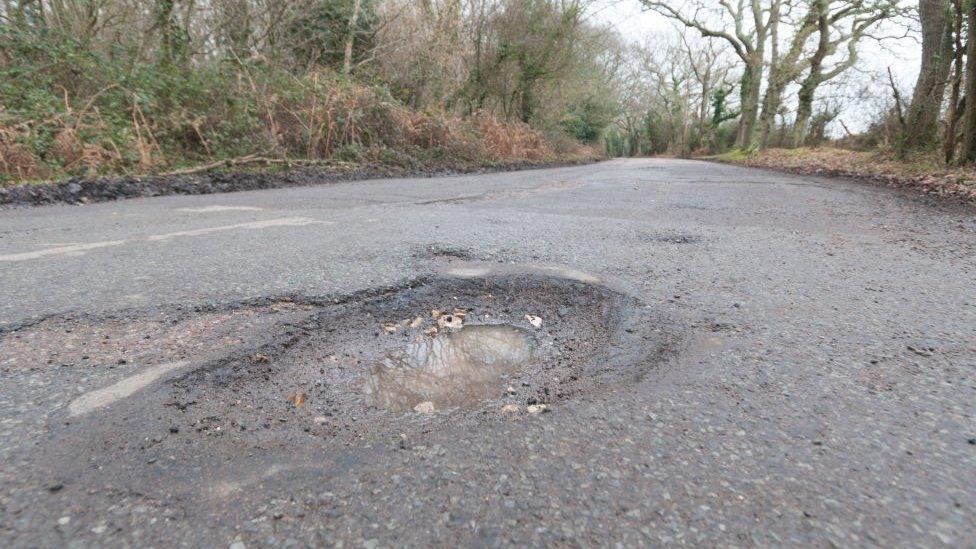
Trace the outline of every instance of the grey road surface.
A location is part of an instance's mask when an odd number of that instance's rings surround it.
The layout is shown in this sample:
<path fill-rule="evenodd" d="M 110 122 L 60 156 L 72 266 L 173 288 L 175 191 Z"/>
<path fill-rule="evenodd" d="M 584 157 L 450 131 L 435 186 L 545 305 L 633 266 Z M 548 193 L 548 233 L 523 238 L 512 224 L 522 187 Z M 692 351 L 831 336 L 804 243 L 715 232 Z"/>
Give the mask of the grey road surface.
<path fill-rule="evenodd" d="M 344 545 L 349 547 L 438 546 L 658 546 L 663 544 L 761 546 L 976 546 L 976 216 L 974 212 L 851 182 L 795 176 L 694 161 L 634 158 L 578 167 L 429 179 L 378 180 L 278 190 L 0 211 L 0 396 L 0 546 L 187 546 Z M 672 349 L 638 378 L 552 401 L 547 412 L 507 418 L 489 414 L 416 426 L 415 413 L 401 416 L 410 441 L 348 436 L 340 443 L 306 435 L 301 451 L 323 456 L 321 468 L 289 476 L 260 459 L 268 445 L 249 441 L 239 455 L 221 446 L 211 459 L 234 471 L 267 471 L 223 491 L 186 430 L 157 431 L 131 419 L 155 413 L 152 387 L 171 382 L 165 368 L 143 377 L 128 342 L 108 364 L 71 354 L 151 317 L 287 296 L 331 301 L 455 269 L 483 266 L 575 273 L 629 295 L 666 322 L 648 332 L 673 335 Z M 223 338 L 190 344 L 180 361 L 220 354 Z M 171 444 L 187 458 L 147 457 L 154 444 Z M 106 435 L 109 424 L 117 435 L 95 449 L 74 445 Z M 79 473 L 52 456 L 77 452 Z M 105 393 L 120 381 L 137 383 L 131 392 Z M 119 402 L 90 412 L 105 397 Z"/>

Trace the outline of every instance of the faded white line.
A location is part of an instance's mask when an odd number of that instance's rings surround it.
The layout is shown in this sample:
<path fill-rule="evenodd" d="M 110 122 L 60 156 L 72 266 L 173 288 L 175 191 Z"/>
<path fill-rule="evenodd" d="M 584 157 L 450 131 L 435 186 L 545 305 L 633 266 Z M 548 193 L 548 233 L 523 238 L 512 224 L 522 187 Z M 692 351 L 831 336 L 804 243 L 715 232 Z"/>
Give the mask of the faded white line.
<path fill-rule="evenodd" d="M 320 221 L 303 217 L 293 217 L 242 223 L 238 224 L 176 232 L 149 236 L 147 241 L 161 241 L 179 237 L 201 236 L 218 232 L 241 229 L 260 229 L 281 226 L 301 226 L 317 224 L 331 224 L 332 222 Z"/>
<path fill-rule="evenodd" d="M 234 206 L 212 205 L 211 206 L 201 207 L 191 207 L 177 208 L 177 211 L 195 213 L 211 213 L 233 211 L 261 211 L 263 208 L 250 206 Z"/>
<path fill-rule="evenodd" d="M 137 374 L 121 380 L 107 387 L 89 392 L 79 397 L 70 403 L 68 408 L 70 416 L 78 416 L 109 405 L 131 395 L 155 381 L 166 374 L 189 365 L 190 361 L 178 361 L 150 367 Z"/>
<path fill-rule="evenodd" d="M 116 246 L 125 244 L 128 240 L 118 240 L 116 241 L 108 241 L 83 244 L 75 244 L 29 252 L 0 255 L 0 261 L 21 261 L 41 258 L 47 256 L 73 254 L 94 249 Z"/>
<path fill-rule="evenodd" d="M 90 250 L 133 243 L 166 241 L 173 238 L 200 236 L 219 232 L 235 230 L 251 230 L 275 227 L 295 227 L 313 225 L 333 224 L 334 222 L 317 220 L 304 217 L 292 217 L 250 222 L 153 235 L 147 237 L 79 244 L 73 244 L 29 252 L 0 255 L 0 261 L 22 261 L 52 256 L 77 255 Z"/>

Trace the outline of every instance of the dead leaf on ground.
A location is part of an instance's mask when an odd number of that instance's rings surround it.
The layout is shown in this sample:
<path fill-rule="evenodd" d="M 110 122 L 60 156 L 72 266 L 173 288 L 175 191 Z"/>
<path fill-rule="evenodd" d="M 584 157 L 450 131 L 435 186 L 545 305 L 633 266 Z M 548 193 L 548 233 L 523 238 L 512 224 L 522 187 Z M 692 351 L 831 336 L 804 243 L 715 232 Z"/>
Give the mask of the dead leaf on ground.
<path fill-rule="evenodd" d="M 307 399 L 307 394 L 301 391 L 297 392 L 291 393 L 286 396 L 286 400 L 287 400 L 297 407 L 302 407 L 305 403 Z"/>
<path fill-rule="evenodd" d="M 424 330 L 424 335 L 432 337 L 437 335 L 439 329 L 435 326 Z"/>
<path fill-rule="evenodd" d="M 417 316 L 416 318 L 409 322 L 409 327 L 412 328 L 416 328 L 422 325 L 424 320 L 422 316 Z"/>
<path fill-rule="evenodd" d="M 254 357 L 255 362 L 262 363 L 266 363 L 270 362 L 270 358 L 266 355 L 261 353 L 256 353 Z"/>
<path fill-rule="evenodd" d="M 543 321 L 541 317 L 526 314 L 524 317 L 526 321 L 527 321 L 535 328 L 541 328 Z"/>

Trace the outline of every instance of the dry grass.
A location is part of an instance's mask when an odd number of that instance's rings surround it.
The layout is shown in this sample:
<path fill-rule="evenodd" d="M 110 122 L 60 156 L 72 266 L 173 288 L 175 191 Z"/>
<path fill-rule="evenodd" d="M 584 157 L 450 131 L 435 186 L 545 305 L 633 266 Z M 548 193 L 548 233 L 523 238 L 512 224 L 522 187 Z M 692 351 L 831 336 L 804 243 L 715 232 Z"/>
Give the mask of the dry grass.
<path fill-rule="evenodd" d="M 241 117 L 228 135 L 228 115 L 216 100 L 212 109 L 193 113 L 146 110 L 134 94 L 114 85 L 89 97 L 73 99 L 64 91 L 63 106 L 59 115 L 42 120 L 8 120 L 8 126 L 0 126 L 0 181 L 9 183 L 77 175 L 158 173 L 178 170 L 189 165 L 234 165 L 233 159 L 259 157 L 275 162 L 296 161 L 320 162 L 337 160 L 357 162 L 391 163 L 413 168 L 456 165 L 492 165 L 597 158 L 599 153 L 568 138 L 554 141 L 524 123 L 503 121 L 482 113 L 465 119 L 442 110 L 414 111 L 391 99 L 383 89 L 339 81 L 325 73 L 287 82 L 256 79 L 244 70 L 229 93 L 249 105 L 252 118 Z M 115 114 L 111 128 L 98 108 L 99 95 L 107 91 L 132 103 L 127 112 Z"/>
<path fill-rule="evenodd" d="M 905 160 L 898 159 L 894 154 L 883 152 L 860 152 L 824 147 L 825 148 L 770 149 L 751 154 L 728 154 L 716 158 L 731 163 L 755 167 L 769 168 L 810 175 L 826 175 L 848 177 L 898 187 L 912 188 L 928 194 L 953 197 L 976 203 L 976 169 L 969 167 L 957 167 L 947 166 L 934 155 L 920 156 Z"/>
<path fill-rule="evenodd" d="M 0 173 L 6 174 L 9 179 L 16 180 L 23 180 L 36 179 L 49 176 L 50 171 L 44 168 L 30 149 L 21 143 L 21 133 L 9 127 L 0 126 Z"/>

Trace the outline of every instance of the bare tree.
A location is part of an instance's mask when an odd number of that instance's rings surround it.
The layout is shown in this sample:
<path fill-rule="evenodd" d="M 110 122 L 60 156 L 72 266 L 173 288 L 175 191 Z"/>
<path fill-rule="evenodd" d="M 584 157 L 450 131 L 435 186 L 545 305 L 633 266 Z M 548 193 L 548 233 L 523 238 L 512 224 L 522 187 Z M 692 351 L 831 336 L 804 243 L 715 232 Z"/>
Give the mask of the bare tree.
<path fill-rule="evenodd" d="M 803 145 L 807 134 L 807 127 L 813 112 L 813 104 L 817 89 L 825 82 L 832 80 L 853 67 L 858 61 L 858 48 L 861 41 L 877 24 L 900 12 L 900 8 L 898 0 L 854 1 L 840 2 L 837 9 L 831 11 L 831 0 L 814 0 L 812 10 L 816 15 L 818 38 L 816 48 L 805 63 L 808 68 L 807 76 L 800 82 L 796 118 L 794 124 L 793 145 L 798 147 Z M 839 49 L 843 50 L 841 56 L 830 65 L 825 61 Z"/>
<path fill-rule="evenodd" d="M 976 60 L 976 15 L 976 3 L 970 2 L 966 14 L 969 31 L 965 48 L 966 58 L 965 89 L 963 119 L 963 138 L 959 158 L 960 163 L 976 163 L 976 99 Z"/>
<path fill-rule="evenodd" d="M 936 146 L 943 101 L 953 55 L 952 49 L 953 45 L 951 20 L 952 10 L 948 0 L 920 0 L 918 9 L 921 26 L 922 48 L 920 70 L 906 118 L 906 132 L 902 139 L 901 150 L 903 154 L 912 150 L 930 149 Z"/>
<path fill-rule="evenodd" d="M 696 30 L 704 37 L 725 40 L 744 64 L 739 86 L 740 94 L 740 122 L 736 144 L 742 148 L 751 148 L 755 143 L 760 95 L 764 73 L 766 48 L 771 31 L 776 27 L 784 0 L 720 0 L 716 2 L 697 0 L 683 3 L 692 7 L 673 7 L 677 2 L 667 1 L 641 0 L 645 6 L 688 27 Z M 728 27 L 714 26 L 723 22 L 729 23 Z"/>

